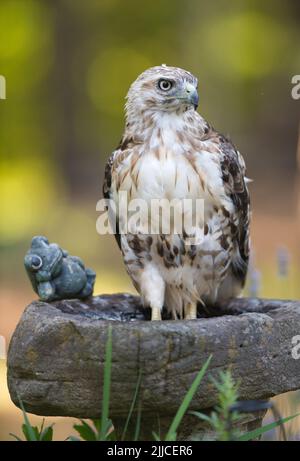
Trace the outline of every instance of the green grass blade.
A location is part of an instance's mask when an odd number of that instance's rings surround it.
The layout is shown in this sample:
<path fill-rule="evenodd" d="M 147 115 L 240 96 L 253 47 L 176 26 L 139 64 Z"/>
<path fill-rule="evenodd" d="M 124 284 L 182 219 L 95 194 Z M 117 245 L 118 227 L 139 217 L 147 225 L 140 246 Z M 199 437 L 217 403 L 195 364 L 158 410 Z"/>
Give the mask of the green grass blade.
<path fill-rule="evenodd" d="M 106 344 L 105 353 L 104 378 L 103 388 L 102 407 L 101 423 L 100 440 L 103 441 L 106 439 L 106 435 L 109 428 L 109 415 L 110 393 L 111 375 L 112 353 L 112 330 L 111 325 L 109 325 L 108 332 L 108 336 Z"/>
<path fill-rule="evenodd" d="M 18 398 L 23 415 L 24 420 L 28 435 L 29 442 L 30 441 L 38 441 L 34 430 L 30 423 L 25 410 L 23 403 L 20 398 L 19 396 Z"/>
<path fill-rule="evenodd" d="M 193 415 L 204 421 L 209 422 L 207 423 L 211 423 L 211 419 L 210 416 L 207 415 L 200 412 L 194 411 L 190 411 L 189 414 Z"/>
<path fill-rule="evenodd" d="M 240 436 L 237 440 L 240 441 L 248 441 L 254 439 L 267 432 L 279 426 L 280 425 L 285 423 L 299 416 L 300 416 L 300 413 L 281 419 L 257 429 L 248 432 Z"/>
<path fill-rule="evenodd" d="M 26 442 L 27 441 L 40 441 L 40 437 L 39 430 L 37 426 L 31 426 L 33 431 L 35 435 L 36 440 L 34 440 L 30 434 L 29 435 L 28 429 L 29 431 L 29 426 L 27 426 L 24 422 L 22 425 L 22 431 L 25 437 Z"/>
<path fill-rule="evenodd" d="M 154 440 L 158 442 L 161 441 L 160 437 L 159 436 L 156 432 L 152 432 L 152 433 Z"/>
<path fill-rule="evenodd" d="M 23 442 L 23 440 L 19 437 L 12 433 L 9 433 L 9 435 L 13 437 L 18 441 Z"/>
<path fill-rule="evenodd" d="M 177 429 L 183 417 L 187 410 L 189 405 L 201 382 L 206 372 L 212 358 L 211 354 L 202 367 L 184 398 L 172 422 L 168 432 L 165 438 L 166 441 L 171 441 L 176 440 L 176 435 Z"/>
<path fill-rule="evenodd" d="M 101 420 L 99 419 L 93 419 L 91 420 L 95 428 L 96 433 L 99 434 L 100 434 L 101 428 Z"/>
<path fill-rule="evenodd" d="M 43 429 L 42 433 L 40 435 L 40 440 L 43 441 L 53 441 L 53 425 L 48 427 L 47 427 Z"/>
<path fill-rule="evenodd" d="M 135 390 L 133 399 L 131 405 L 126 421 L 123 431 L 121 439 L 123 441 L 125 438 L 130 420 L 134 409 L 139 391 L 140 387 L 142 374 L 140 370 L 139 374 Z"/>
<path fill-rule="evenodd" d="M 42 434 L 44 427 L 45 422 L 45 418 L 43 418 L 41 425 L 40 432 L 39 430 L 40 434 Z"/>
<path fill-rule="evenodd" d="M 89 424 L 82 420 L 80 420 L 81 422 L 81 424 L 74 424 L 73 427 L 77 432 L 83 440 L 88 441 L 96 441 L 97 439 L 96 433 L 95 432 L 91 426 Z"/>
<path fill-rule="evenodd" d="M 65 441 L 71 441 L 80 442 L 83 440 L 78 437 L 74 436 L 73 436 L 69 436 Z"/>
<path fill-rule="evenodd" d="M 136 423 L 134 438 L 134 441 L 138 441 L 139 439 L 141 424 L 141 404 L 139 401 L 138 407 Z"/>

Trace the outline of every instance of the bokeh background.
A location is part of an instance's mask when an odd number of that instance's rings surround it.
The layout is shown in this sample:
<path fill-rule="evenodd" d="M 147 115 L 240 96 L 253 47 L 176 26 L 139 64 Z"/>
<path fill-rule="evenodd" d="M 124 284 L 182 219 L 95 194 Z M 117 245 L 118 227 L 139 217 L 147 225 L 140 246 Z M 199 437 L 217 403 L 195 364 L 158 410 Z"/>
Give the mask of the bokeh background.
<path fill-rule="evenodd" d="M 35 298 L 23 269 L 23 258 L 33 235 L 42 234 L 79 256 L 97 271 L 96 294 L 134 290 L 124 270 L 113 236 L 99 236 L 96 232 L 96 203 L 101 197 L 102 176 L 105 162 L 122 135 L 124 98 L 129 85 L 145 68 L 162 63 L 186 68 L 199 77 L 200 111 L 217 129 L 231 137 L 246 159 L 249 177 L 255 181 L 250 185 L 253 210 L 252 235 L 253 255 L 247 291 L 254 295 L 278 298 L 299 298 L 300 239 L 299 234 L 300 202 L 299 174 L 300 154 L 299 136 L 300 102 L 291 98 L 292 76 L 300 73 L 300 3 L 293 0 L 218 0 L 211 2 L 200 0 L 144 0 L 0 0 L 0 74 L 6 77 L 8 99 L 0 101 L 0 335 L 4 336 L 7 344 L 25 306 Z M 5 377 L 5 361 L 0 359 L 0 440 L 8 440 L 10 431 L 20 435 L 21 414 L 9 400 Z M 276 398 L 280 410 L 285 417 L 297 411 L 298 393 Z M 72 420 L 64 418 L 47 418 L 48 422 L 56 421 L 56 439 L 62 439 L 71 433 Z M 288 427 L 290 436 L 295 438 L 300 429 L 300 422 L 296 421 Z M 34 422 L 42 418 L 31 417 Z"/>

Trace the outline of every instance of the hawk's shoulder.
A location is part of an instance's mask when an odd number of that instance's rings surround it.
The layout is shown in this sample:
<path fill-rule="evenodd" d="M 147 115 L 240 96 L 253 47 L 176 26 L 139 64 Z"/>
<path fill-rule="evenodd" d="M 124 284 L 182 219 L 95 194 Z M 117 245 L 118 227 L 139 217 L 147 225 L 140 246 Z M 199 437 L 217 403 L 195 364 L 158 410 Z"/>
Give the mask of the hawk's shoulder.
<path fill-rule="evenodd" d="M 114 160 L 115 152 L 113 152 L 106 162 L 104 172 L 103 190 L 103 194 L 104 198 L 109 199 L 111 198 L 111 192 L 112 172 L 112 167 Z"/>
<path fill-rule="evenodd" d="M 108 159 L 106 163 L 104 172 L 103 191 L 103 195 L 105 199 L 113 199 L 112 182 L 113 175 L 128 157 L 135 147 L 141 143 L 140 139 L 136 137 L 132 136 L 128 133 L 125 133 L 116 149 L 112 153 Z M 120 243 L 119 225 L 117 216 L 112 216 L 113 210 L 109 210 L 110 215 L 111 219 L 113 217 L 116 222 L 116 232 L 115 236 L 120 249 L 121 248 Z"/>
<path fill-rule="evenodd" d="M 108 200 L 112 199 L 112 189 L 111 191 L 112 183 L 112 171 L 117 151 L 118 150 L 115 150 L 108 159 L 106 163 L 104 172 L 103 189 L 103 194 L 104 198 Z M 119 223 L 117 217 L 117 216 L 112 209 L 111 209 L 108 204 L 107 208 L 107 212 L 108 210 L 110 220 L 115 220 L 116 222 L 116 230 L 115 234 L 114 234 L 119 247 L 121 249 L 120 237 L 119 228 Z"/>

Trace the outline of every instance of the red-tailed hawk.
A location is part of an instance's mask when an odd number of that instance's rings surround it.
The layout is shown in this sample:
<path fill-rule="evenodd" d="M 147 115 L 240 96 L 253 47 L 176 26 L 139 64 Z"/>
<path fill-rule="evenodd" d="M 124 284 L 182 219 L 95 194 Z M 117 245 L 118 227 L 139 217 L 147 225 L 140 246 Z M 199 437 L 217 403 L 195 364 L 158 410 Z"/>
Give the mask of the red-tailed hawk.
<path fill-rule="evenodd" d="M 219 133 L 197 113 L 198 102 L 197 79 L 190 73 L 182 69 L 163 65 L 145 70 L 131 86 L 127 95 L 125 131 L 119 146 L 108 160 L 105 171 L 104 196 L 119 205 L 120 192 L 126 193 L 129 201 L 140 199 L 149 205 L 153 199 L 204 200 L 204 212 L 201 224 L 202 238 L 195 244 L 191 243 L 191 238 L 197 235 L 198 228 L 188 234 L 184 227 L 181 233 L 160 231 L 154 234 L 142 232 L 144 221 L 160 219 L 158 215 L 149 217 L 149 211 L 142 212 L 140 221 L 133 224 L 125 234 L 120 232 L 120 220 L 124 218 L 116 211 L 117 227 L 116 239 L 122 252 L 127 270 L 145 305 L 152 309 L 152 320 L 161 319 L 161 312 L 164 306 L 175 318 L 195 319 L 197 315 L 197 305 L 204 306 L 216 305 L 220 301 L 239 295 L 244 284 L 248 265 L 249 245 L 249 196 L 246 184 L 244 160 L 241 155 L 227 138 Z"/>

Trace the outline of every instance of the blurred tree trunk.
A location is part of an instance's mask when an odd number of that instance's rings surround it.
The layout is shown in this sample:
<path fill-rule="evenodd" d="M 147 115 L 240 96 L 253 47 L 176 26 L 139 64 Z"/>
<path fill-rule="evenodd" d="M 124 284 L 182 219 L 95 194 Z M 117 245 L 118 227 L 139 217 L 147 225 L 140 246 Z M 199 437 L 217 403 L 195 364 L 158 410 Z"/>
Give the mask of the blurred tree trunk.
<path fill-rule="evenodd" d="M 64 0 L 54 3 L 55 13 L 55 48 L 56 60 L 55 67 L 55 78 L 56 84 L 55 88 L 58 138 L 58 152 L 56 152 L 58 163 L 61 167 L 70 198 L 75 200 L 89 196 L 95 182 L 96 173 L 95 156 L 90 155 L 83 146 L 78 131 L 80 127 L 77 121 L 79 112 L 86 102 L 80 100 L 81 94 L 80 88 L 76 88 L 78 75 L 82 75 L 82 85 L 84 85 L 85 70 L 81 67 L 85 64 L 78 58 L 82 55 L 77 51 L 82 48 L 83 38 L 86 34 L 85 27 L 85 21 L 80 19 L 77 8 L 72 8 L 72 4 Z"/>

